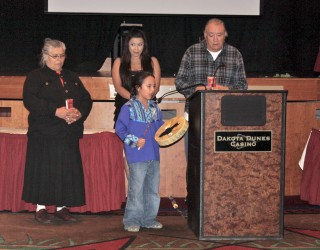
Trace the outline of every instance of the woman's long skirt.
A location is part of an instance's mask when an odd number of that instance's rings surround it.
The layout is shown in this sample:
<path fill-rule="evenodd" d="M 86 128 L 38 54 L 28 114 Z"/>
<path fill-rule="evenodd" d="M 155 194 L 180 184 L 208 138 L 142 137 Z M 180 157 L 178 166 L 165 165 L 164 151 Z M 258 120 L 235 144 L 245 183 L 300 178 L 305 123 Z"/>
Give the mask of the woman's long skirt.
<path fill-rule="evenodd" d="M 22 199 L 27 202 L 35 204 L 47 205 L 66 206 L 72 207 L 77 206 L 81 206 L 85 204 L 84 178 L 83 169 L 79 145 L 79 138 L 72 137 L 54 138 L 39 137 L 29 136 L 28 139 L 23 191 Z"/>

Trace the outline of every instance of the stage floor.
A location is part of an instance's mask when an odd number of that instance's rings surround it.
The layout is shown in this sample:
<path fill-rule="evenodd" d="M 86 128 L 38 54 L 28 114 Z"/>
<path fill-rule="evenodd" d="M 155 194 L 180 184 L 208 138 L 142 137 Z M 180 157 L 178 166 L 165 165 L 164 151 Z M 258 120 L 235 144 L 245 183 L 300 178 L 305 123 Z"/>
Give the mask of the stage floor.
<path fill-rule="evenodd" d="M 295 211 L 284 215 L 284 223 L 285 227 L 283 240 L 233 241 L 199 241 L 192 231 L 188 227 L 186 218 L 174 210 L 162 211 L 158 218 L 165 228 L 159 230 L 151 229 L 143 229 L 138 233 L 131 233 L 124 231 L 122 221 L 122 211 L 115 211 L 102 214 L 75 214 L 78 220 L 78 223 L 65 223 L 55 218 L 51 224 L 45 225 L 37 223 L 34 219 L 34 213 L 24 212 L 17 213 L 7 212 L 0 212 L 0 249 L 59 249 L 63 248 L 74 249 L 79 249 L 79 246 L 84 245 L 87 247 L 82 249 L 167 249 L 182 249 L 186 250 L 205 249 L 221 249 L 225 250 L 240 249 L 320 249 L 320 215 L 319 210 L 297 209 Z M 117 242 L 117 239 L 125 239 L 125 242 Z M 116 243 L 119 245 L 111 247 L 111 243 Z"/>

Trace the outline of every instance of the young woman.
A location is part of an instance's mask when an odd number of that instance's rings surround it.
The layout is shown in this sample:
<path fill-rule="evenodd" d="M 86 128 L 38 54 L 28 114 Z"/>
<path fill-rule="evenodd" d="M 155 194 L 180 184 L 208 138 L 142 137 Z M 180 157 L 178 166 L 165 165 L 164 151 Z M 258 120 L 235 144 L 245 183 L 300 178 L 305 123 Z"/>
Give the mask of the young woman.
<path fill-rule="evenodd" d="M 153 100 L 156 90 L 157 85 L 155 79 L 152 73 L 143 71 L 137 74 L 133 80 L 132 97 L 121 109 L 115 128 L 118 135 L 124 143 L 125 148 L 125 152 L 129 167 L 128 193 L 124 217 L 124 229 L 131 232 L 138 232 L 141 227 L 159 229 L 163 227 L 156 219 L 159 209 L 160 199 L 158 192 L 159 188 L 160 171 L 159 160 L 159 146 L 154 138 L 155 134 L 163 123 L 161 110 L 159 108 L 156 101 Z"/>
<path fill-rule="evenodd" d="M 112 78 L 115 89 L 117 93 L 115 100 L 115 106 L 114 121 L 116 122 L 121 108 L 123 104 L 127 102 L 130 98 L 130 94 L 132 89 L 131 83 L 133 78 L 138 72 L 145 71 L 151 72 L 155 77 L 156 86 L 155 95 L 158 93 L 160 85 L 161 72 L 159 63 L 157 59 L 149 55 L 148 45 L 146 37 L 143 31 L 138 29 L 134 29 L 129 31 L 125 39 L 123 50 L 123 54 L 121 58 L 118 58 L 114 61 L 112 69 Z"/>
<path fill-rule="evenodd" d="M 124 44 L 122 57 L 115 60 L 113 64 L 112 71 L 112 78 L 115 89 L 117 93 L 115 100 L 114 122 L 116 122 L 122 106 L 130 99 L 130 95 L 132 88 L 132 80 L 135 75 L 142 71 L 152 72 L 155 77 L 156 87 L 155 91 L 154 96 L 158 93 L 160 85 L 161 71 L 159 63 L 157 59 L 149 55 L 148 45 L 147 40 L 145 34 L 142 30 L 134 29 L 130 31 L 126 36 Z M 128 169 L 127 160 L 124 158 L 126 176 L 128 177 Z"/>

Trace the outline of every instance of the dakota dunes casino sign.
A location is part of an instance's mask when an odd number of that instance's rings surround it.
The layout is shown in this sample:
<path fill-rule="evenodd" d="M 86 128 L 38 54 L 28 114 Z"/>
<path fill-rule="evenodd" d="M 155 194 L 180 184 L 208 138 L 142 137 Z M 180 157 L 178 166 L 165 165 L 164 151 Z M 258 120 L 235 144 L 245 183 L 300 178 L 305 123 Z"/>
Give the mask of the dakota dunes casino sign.
<path fill-rule="evenodd" d="M 215 152 L 272 152 L 272 130 L 265 130 L 263 131 L 215 131 L 214 135 L 215 145 Z"/>

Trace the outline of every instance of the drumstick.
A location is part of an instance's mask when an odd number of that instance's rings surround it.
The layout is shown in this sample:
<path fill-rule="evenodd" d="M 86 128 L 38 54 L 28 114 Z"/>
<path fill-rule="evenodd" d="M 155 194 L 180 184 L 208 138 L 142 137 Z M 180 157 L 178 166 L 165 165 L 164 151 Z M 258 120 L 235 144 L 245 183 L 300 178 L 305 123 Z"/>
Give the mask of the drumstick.
<path fill-rule="evenodd" d="M 143 134 L 143 138 L 142 136 L 143 139 L 145 137 L 148 130 L 150 126 L 150 121 L 147 125 L 147 126 Z M 138 150 L 140 150 L 140 147 L 138 147 Z"/>
<path fill-rule="evenodd" d="M 174 209 L 177 209 L 178 207 L 178 205 L 175 200 L 172 196 L 170 196 L 168 197 L 171 202 Z"/>
<path fill-rule="evenodd" d="M 171 196 L 168 197 L 171 202 L 172 206 L 180 215 L 186 219 L 188 218 L 188 215 L 186 213 L 179 209 L 179 207 L 177 203 L 173 197 Z"/>
<path fill-rule="evenodd" d="M 156 107 L 152 112 L 150 120 L 149 121 L 143 134 L 143 137 L 141 138 L 145 138 L 147 132 L 150 126 L 152 119 L 151 118 L 153 118 L 153 114 L 154 115 L 156 111 Z M 140 147 L 138 147 L 138 150 L 140 150 Z"/>

